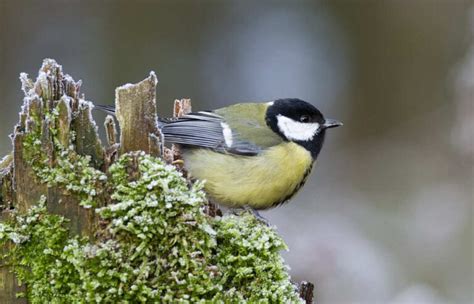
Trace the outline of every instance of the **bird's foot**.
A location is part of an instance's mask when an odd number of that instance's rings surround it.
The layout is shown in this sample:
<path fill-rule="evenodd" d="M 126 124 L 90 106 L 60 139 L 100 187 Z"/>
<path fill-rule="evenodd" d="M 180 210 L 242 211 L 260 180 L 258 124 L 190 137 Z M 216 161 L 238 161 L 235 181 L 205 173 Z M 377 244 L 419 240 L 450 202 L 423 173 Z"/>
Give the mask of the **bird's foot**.
<path fill-rule="evenodd" d="M 254 215 L 257 220 L 267 226 L 270 227 L 270 224 L 268 220 L 261 215 L 260 214 L 258 211 L 248 206 L 246 206 L 245 205 L 244 210 L 249 212 Z"/>

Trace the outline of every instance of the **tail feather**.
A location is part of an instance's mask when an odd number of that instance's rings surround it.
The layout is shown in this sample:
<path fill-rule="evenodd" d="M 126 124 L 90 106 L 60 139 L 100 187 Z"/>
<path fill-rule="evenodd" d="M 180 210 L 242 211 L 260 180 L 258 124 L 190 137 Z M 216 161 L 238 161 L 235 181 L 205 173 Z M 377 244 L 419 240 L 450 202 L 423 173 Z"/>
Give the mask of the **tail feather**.
<path fill-rule="evenodd" d="M 104 112 L 111 115 L 115 116 L 115 107 L 111 105 L 94 105 L 94 108 Z"/>

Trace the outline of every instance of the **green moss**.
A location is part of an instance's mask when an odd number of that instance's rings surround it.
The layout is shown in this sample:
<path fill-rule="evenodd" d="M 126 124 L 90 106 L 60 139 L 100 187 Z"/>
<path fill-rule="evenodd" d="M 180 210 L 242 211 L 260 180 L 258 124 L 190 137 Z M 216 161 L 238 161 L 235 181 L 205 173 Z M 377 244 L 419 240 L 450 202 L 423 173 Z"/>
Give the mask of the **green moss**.
<path fill-rule="evenodd" d="M 178 299 L 195 302 L 199 299 L 208 298 L 218 290 L 213 281 L 213 276 L 207 268 L 211 261 L 213 248 L 217 245 L 214 237 L 215 233 L 201 209 L 206 199 L 199 183 L 189 189 L 186 181 L 173 166 L 167 165 L 155 158 L 142 153 L 138 160 L 140 176 L 130 183 L 126 168 L 130 166 L 131 158 L 126 156 L 122 158 L 110 168 L 111 180 L 115 190 L 111 197 L 116 203 L 97 210 L 101 217 L 109 221 L 108 231 L 128 255 L 127 262 L 117 265 L 123 270 L 119 272 L 134 284 L 127 290 L 117 290 L 117 296 L 132 300 L 137 299 L 173 300 Z M 114 282 L 111 287 L 120 286 Z"/>
<path fill-rule="evenodd" d="M 7 263 L 12 265 L 19 278 L 28 285 L 27 296 L 31 303 L 85 303 L 96 302 L 115 303 L 158 302 L 189 303 L 201 302 L 212 303 L 270 302 L 289 303 L 300 302 L 294 286 L 290 281 L 286 267 L 279 253 L 286 245 L 273 229 L 256 220 L 253 215 L 245 213 L 241 216 L 228 215 L 221 218 L 212 218 L 203 213 L 203 207 L 206 201 L 201 182 L 191 186 L 174 167 L 148 155 L 142 154 L 138 156 L 124 155 L 109 169 L 108 187 L 112 190 L 112 204 L 95 210 L 106 224 L 102 240 L 92 243 L 85 238 L 69 237 L 64 218 L 46 212 L 44 200 L 24 214 L 19 214 L 9 223 L 0 225 L 0 245 L 9 245 L 11 249 L 4 258 Z M 127 170 L 138 163 L 138 174 L 131 178 Z"/>
<path fill-rule="evenodd" d="M 36 127 L 31 129 L 26 135 L 23 144 L 25 158 L 37 176 L 41 183 L 45 183 L 50 187 L 59 187 L 75 195 L 80 199 L 80 205 L 87 208 L 97 205 L 97 196 L 102 192 L 107 176 L 102 172 L 92 167 L 90 156 L 79 155 L 75 150 L 72 144 L 74 140 L 74 134 L 72 131 L 69 145 L 66 147 L 60 142 L 58 134 L 58 109 L 56 108 L 45 114 L 45 120 L 49 121 L 47 133 L 50 136 L 46 136 L 44 130 L 40 129 L 41 118 L 34 115 L 31 116 Z M 52 157 L 44 146 L 51 143 L 52 145 L 51 150 L 54 151 L 54 164 L 50 163 Z"/>
<path fill-rule="evenodd" d="M 288 270 L 280 254 L 280 250 L 287 250 L 286 245 L 274 229 L 263 224 L 251 214 L 245 212 L 242 216 L 227 215 L 215 221 L 214 228 L 217 232 L 217 239 L 218 245 L 215 260 L 217 267 L 223 274 L 219 282 L 225 291 L 222 295 L 222 299 L 226 300 L 271 303 L 292 303 L 301 302 L 295 291 L 295 287 L 290 281 Z"/>
<path fill-rule="evenodd" d="M 9 252 L 2 257 L 7 265 L 13 265 L 16 275 L 20 282 L 28 283 L 28 297 L 32 303 L 40 303 L 42 299 L 48 299 L 56 303 L 66 303 L 73 299 L 69 293 L 70 287 L 79 283 L 79 277 L 73 266 L 69 263 L 65 263 L 63 249 L 67 243 L 77 241 L 68 239 L 68 231 L 64 228 L 65 219 L 60 216 L 48 214 L 46 209 L 44 196 L 37 206 L 32 207 L 26 214 L 18 215 L 8 224 L 0 224 L 0 245 L 9 245 Z"/>

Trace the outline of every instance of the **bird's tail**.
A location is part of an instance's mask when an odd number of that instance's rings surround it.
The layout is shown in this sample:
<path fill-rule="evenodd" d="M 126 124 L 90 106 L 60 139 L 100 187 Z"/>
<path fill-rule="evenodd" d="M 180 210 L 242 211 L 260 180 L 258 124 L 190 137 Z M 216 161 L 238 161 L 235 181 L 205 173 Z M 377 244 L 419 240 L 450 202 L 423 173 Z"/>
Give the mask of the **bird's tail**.
<path fill-rule="evenodd" d="M 98 105 L 94 105 L 94 109 L 97 109 L 111 115 L 115 116 L 115 107 L 111 105 L 100 105 L 96 104 Z"/>

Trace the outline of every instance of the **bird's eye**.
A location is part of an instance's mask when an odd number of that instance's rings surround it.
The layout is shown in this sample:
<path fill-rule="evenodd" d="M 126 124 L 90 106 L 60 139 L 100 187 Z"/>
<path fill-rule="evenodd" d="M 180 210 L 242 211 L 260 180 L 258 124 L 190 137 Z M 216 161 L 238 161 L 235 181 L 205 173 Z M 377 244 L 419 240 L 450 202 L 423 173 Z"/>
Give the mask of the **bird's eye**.
<path fill-rule="evenodd" d="M 311 119 L 309 115 L 302 115 L 300 118 L 300 122 L 306 123 L 310 122 Z"/>

